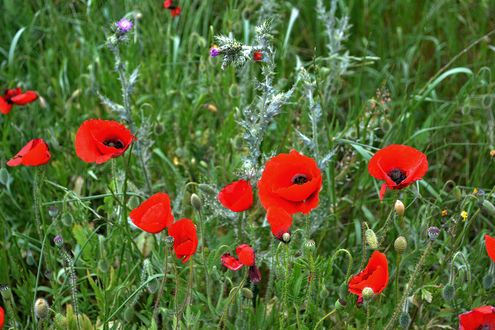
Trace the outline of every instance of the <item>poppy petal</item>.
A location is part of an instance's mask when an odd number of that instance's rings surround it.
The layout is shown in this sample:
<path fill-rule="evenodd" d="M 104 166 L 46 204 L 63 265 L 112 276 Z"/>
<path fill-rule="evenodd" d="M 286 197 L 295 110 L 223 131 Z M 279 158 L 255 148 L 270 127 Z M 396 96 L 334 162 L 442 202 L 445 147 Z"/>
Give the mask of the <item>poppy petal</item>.
<path fill-rule="evenodd" d="M 36 93 L 33 91 L 26 91 L 25 93 L 15 96 L 10 99 L 14 104 L 20 105 L 24 105 L 33 101 L 37 99 L 38 97 L 37 93 Z"/>
<path fill-rule="evenodd" d="M 4 98 L 0 96 L 0 112 L 5 115 L 6 114 L 10 112 L 12 108 L 12 104 L 7 103 L 4 99 Z"/>
<path fill-rule="evenodd" d="M 261 278 L 261 274 L 257 266 L 255 265 L 251 266 L 250 266 L 248 271 L 249 277 L 250 275 L 251 282 L 256 283 L 260 282 Z"/>
<path fill-rule="evenodd" d="M 386 192 L 387 186 L 387 184 L 383 183 L 385 184 L 382 184 L 379 195 L 381 201 L 382 201 L 384 196 Z"/>
<path fill-rule="evenodd" d="M 355 276 L 349 281 L 348 288 L 350 292 L 359 296 L 362 296 L 362 290 L 366 287 L 371 287 L 376 295 L 380 294 L 386 287 L 389 281 L 388 262 L 385 254 L 378 251 L 375 251 L 370 258 L 365 269 Z"/>
<path fill-rule="evenodd" d="M 174 250 L 176 254 L 177 258 L 183 258 L 185 255 L 185 259 L 182 260 L 184 264 L 197 250 L 198 242 L 195 224 L 189 219 L 182 219 L 175 222 L 168 227 L 168 232 L 170 236 L 174 237 Z"/>
<path fill-rule="evenodd" d="M 232 270 L 236 271 L 240 269 L 244 266 L 241 262 L 234 257 L 229 254 L 231 253 L 224 253 L 221 258 L 221 261 L 223 265 Z"/>
<path fill-rule="evenodd" d="M 485 243 L 487 252 L 491 259 L 495 262 L 495 238 L 492 237 L 488 235 L 485 235 Z"/>
<path fill-rule="evenodd" d="M 174 219 L 171 210 L 171 204 L 169 196 L 164 193 L 156 193 L 149 198 L 138 207 L 130 212 L 129 216 L 135 225 L 145 231 L 151 233 L 158 233 L 172 224 Z"/>
<path fill-rule="evenodd" d="M 244 180 L 240 180 L 231 183 L 221 190 L 218 195 L 218 199 L 222 205 L 234 212 L 240 212 L 244 211 L 248 209 L 252 206 L 253 200 L 253 194 L 251 185 L 249 181 Z"/>
<path fill-rule="evenodd" d="M 481 307 L 475 308 L 472 310 L 459 315 L 459 330 L 485 329 L 495 329 L 495 307 L 489 306 L 483 306 Z"/>
<path fill-rule="evenodd" d="M 2 329 L 4 324 L 4 311 L 2 307 L 0 305 L 0 329 Z"/>
<path fill-rule="evenodd" d="M 283 234 L 287 233 L 291 225 L 293 220 L 291 216 L 282 208 L 278 207 L 271 207 L 267 212 L 267 220 L 271 227 L 272 234 L 279 239 L 282 240 Z"/>
<path fill-rule="evenodd" d="M 38 140 L 34 145 L 32 149 L 22 157 L 22 164 L 28 166 L 36 166 L 46 164 L 50 160 L 51 156 L 49 149 L 46 143 L 40 139 L 36 139 Z"/>
<path fill-rule="evenodd" d="M 236 252 L 239 257 L 239 261 L 243 264 L 248 266 L 252 266 L 255 265 L 255 255 L 254 251 L 251 246 L 246 244 L 242 244 L 236 248 Z"/>

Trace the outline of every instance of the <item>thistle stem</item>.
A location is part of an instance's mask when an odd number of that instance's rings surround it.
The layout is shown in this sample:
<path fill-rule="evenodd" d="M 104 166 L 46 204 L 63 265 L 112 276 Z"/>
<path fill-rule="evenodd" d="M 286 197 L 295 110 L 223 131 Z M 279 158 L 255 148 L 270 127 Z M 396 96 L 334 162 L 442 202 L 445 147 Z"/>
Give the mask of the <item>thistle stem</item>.
<path fill-rule="evenodd" d="M 427 256 L 432 248 L 434 241 L 430 240 L 427 246 L 412 275 L 406 287 L 400 302 L 396 306 L 393 316 L 385 327 L 385 330 L 392 328 L 400 312 L 405 300 L 406 299 L 420 269 L 425 261 Z"/>

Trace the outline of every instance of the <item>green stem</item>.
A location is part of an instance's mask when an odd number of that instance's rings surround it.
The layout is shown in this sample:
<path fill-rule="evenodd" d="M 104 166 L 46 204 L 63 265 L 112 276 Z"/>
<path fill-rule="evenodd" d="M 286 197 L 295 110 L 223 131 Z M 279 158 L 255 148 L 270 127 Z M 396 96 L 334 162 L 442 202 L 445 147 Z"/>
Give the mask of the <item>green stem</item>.
<path fill-rule="evenodd" d="M 394 313 L 391 319 L 386 326 L 384 330 L 391 329 L 400 313 L 405 300 L 406 299 L 420 269 L 425 261 L 427 256 L 432 248 L 434 241 L 430 240 L 430 241 L 416 267 L 413 274 L 406 287 L 400 302 L 396 306 Z"/>
<path fill-rule="evenodd" d="M 192 292 L 193 272 L 193 256 L 191 256 L 190 261 L 189 259 L 190 265 L 189 280 L 185 298 L 181 307 L 177 322 L 177 327 L 179 324 L 179 322 L 182 316 L 186 306 L 186 305 L 189 300 L 189 304 L 191 304 L 192 296 Z"/>
<path fill-rule="evenodd" d="M 308 241 L 310 238 L 310 223 L 309 212 L 306 216 L 306 237 Z"/>
<path fill-rule="evenodd" d="M 165 242 L 165 253 L 164 270 L 164 274 L 158 294 L 154 307 L 153 314 L 153 318 L 155 319 L 160 300 L 164 290 L 165 283 L 166 283 L 168 268 L 168 247 Z M 165 234 L 162 235 L 165 237 Z"/>
<path fill-rule="evenodd" d="M 284 289 L 283 297 L 284 315 L 282 315 L 282 320 L 281 324 L 283 324 L 285 319 L 285 315 L 288 315 L 287 299 L 288 291 L 288 287 L 289 267 L 289 251 L 288 244 L 284 244 L 284 245 L 285 268 Z"/>
<path fill-rule="evenodd" d="M 332 315 L 332 314 L 336 312 L 336 309 L 333 309 L 333 310 L 320 319 L 317 323 L 313 330 L 316 330 L 321 323 L 328 317 Z"/>
<path fill-rule="evenodd" d="M 353 262 L 353 258 L 351 254 L 348 250 L 344 249 L 340 249 L 336 251 L 332 257 L 332 258 L 329 264 L 329 268 L 331 269 L 333 265 L 335 259 L 339 253 L 343 252 L 347 254 L 349 258 L 349 262 L 345 280 L 347 282 L 348 278 L 349 279 L 352 267 Z"/>
<path fill-rule="evenodd" d="M 34 208 L 36 227 L 37 232 L 41 242 L 42 240 L 43 242 L 44 224 L 42 225 L 40 218 L 42 212 L 40 200 L 40 189 L 39 185 L 40 177 L 40 171 L 39 166 L 35 166 L 35 174 L 33 186 L 33 192 Z"/>
<path fill-rule="evenodd" d="M 309 308 L 309 304 L 311 300 L 311 296 L 313 283 L 316 279 L 314 277 L 314 259 L 312 253 L 310 256 L 311 265 L 310 274 L 309 288 L 308 286 L 306 312 L 304 313 L 303 322 L 305 324 L 306 317 L 308 314 Z"/>
<path fill-rule="evenodd" d="M 370 311 L 370 303 L 368 302 L 366 302 L 366 322 L 365 329 L 368 330 L 369 328 Z"/>
<path fill-rule="evenodd" d="M 201 239 L 202 261 L 204 269 L 205 280 L 206 288 L 206 298 L 207 296 L 208 305 L 210 305 L 211 297 L 210 293 L 209 272 L 209 268 L 207 265 L 207 261 L 206 254 L 205 250 L 206 246 L 205 232 L 203 219 L 202 214 L 202 213 L 199 209 L 197 212 L 199 220 L 200 227 L 201 233 Z"/>
<path fill-rule="evenodd" d="M 399 275 L 401 259 L 401 255 L 399 253 L 396 266 L 395 280 L 396 298 L 396 303 L 398 303 L 399 299 Z"/>
<path fill-rule="evenodd" d="M 239 291 L 244 285 L 247 279 L 248 273 L 248 267 L 246 267 L 244 275 L 242 280 L 238 287 L 229 295 L 229 298 L 226 306 L 223 311 L 221 318 L 218 324 L 217 328 L 220 329 L 224 328 L 224 324 L 223 323 L 232 302 L 235 297 Z"/>

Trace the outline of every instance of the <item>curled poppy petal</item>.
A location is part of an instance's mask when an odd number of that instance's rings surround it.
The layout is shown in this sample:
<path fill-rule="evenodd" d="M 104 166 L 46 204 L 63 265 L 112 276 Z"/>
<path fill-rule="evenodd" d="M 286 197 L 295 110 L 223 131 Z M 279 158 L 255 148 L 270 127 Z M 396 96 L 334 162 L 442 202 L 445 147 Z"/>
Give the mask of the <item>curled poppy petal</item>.
<path fill-rule="evenodd" d="M 179 16 L 181 14 L 181 10 L 180 6 L 175 6 L 175 8 L 171 9 L 171 13 L 172 17 Z"/>
<path fill-rule="evenodd" d="M 172 5 L 173 0 L 166 0 L 166 2 L 165 0 L 163 4 L 164 8 L 166 8 L 167 9 L 171 7 Z"/>
<path fill-rule="evenodd" d="M 36 166 L 46 164 L 50 160 L 51 156 L 48 146 L 43 139 L 34 139 L 29 142 L 11 159 L 7 163 L 8 166 L 16 166 L 20 165 L 31 166 Z"/>
<path fill-rule="evenodd" d="M 254 251 L 251 246 L 246 244 L 242 244 L 236 248 L 236 252 L 239 257 L 239 261 L 243 264 L 248 266 L 252 266 L 255 265 L 255 255 Z"/>
<path fill-rule="evenodd" d="M 195 224 L 189 219 L 182 219 L 175 222 L 168 227 L 168 232 L 170 236 L 174 237 L 174 250 L 178 259 L 183 259 L 183 263 L 187 262 L 191 256 L 195 253 L 198 245 L 198 241 Z"/>
<path fill-rule="evenodd" d="M 89 163 L 94 162 L 100 164 L 105 162 L 112 158 L 120 156 L 130 145 L 135 138 L 125 126 L 115 121 L 95 119 L 91 119 L 84 122 L 80 127 L 76 135 L 75 144 L 76 154 L 84 161 Z"/>
<path fill-rule="evenodd" d="M 257 266 L 255 265 L 251 266 L 250 266 L 248 271 L 249 277 L 250 275 L 251 282 L 256 283 L 260 282 L 261 278 L 261 274 Z"/>
<path fill-rule="evenodd" d="M 174 219 L 171 210 L 171 204 L 169 196 L 164 193 L 156 193 L 149 198 L 138 207 L 130 212 L 129 216 L 135 225 L 145 231 L 151 233 L 158 233 L 172 224 Z"/>
<path fill-rule="evenodd" d="M 272 234 L 280 240 L 284 240 L 282 239 L 283 234 L 288 233 L 293 220 L 291 216 L 282 208 L 278 207 L 272 207 L 268 209 L 266 217 L 268 222 L 271 226 Z"/>
<path fill-rule="evenodd" d="M 487 252 L 491 259 L 495 262 L 495 238 L 492 237 L 488 235 L 485 235 L 485 243 Z"/>
<path fill-rule="evenodd" d="M 472 310 L 459 315 L 459 330 L 489 329 L 495 329 L 495 307 L 491 306 L 483 306 L 481 307 L 475 308 Z"/>
<path fill-rule="evenodd" d="M 20 105 L 24 105 L 33 101 L 37 99 L 38 97 L 38 95 L 33 91 L 26 91 L 25 93 L 12 97 L 11 100 L 14 104 Z"/>
<path fill-rule="evenodd" d="M 301 212 L 307 214 L 314 208 L 318 207 L 319 195 L 322 179 L 321 172 L 316 163 L 313 159 L 302 155 L 293 149 L 289 154 L 280 154 L 270 159 L 266 164 L 261 178 L 258 182 L 259 194 L 260 201 L 263 207 L 267 210 L 273 207 L 278 207 L 282 208 L 290 215 Z"/>
<path fill-rule="evenodd" d="M 388 283 L 389 279 L 388 266 L 388 262 L 385 254 L 378 251 L 375 251 L 369 260 L 365 269 L 353 277 L 349 282 L 348 287 L 350 292 L 357 295 L 360 299 L 362 296 L 362 290 L 366 287 L 370 287 L 374 292 L 376 296 L 384 290 Z"/>
<path fill-rule="evenodd" d="M 234 257 L 231 256 L 230 253 L 224 253 L 221 258 L 221 261 L 223 265 L 232 270 L 236 271 L 240 269 L 244 266 L 241 262 Z"/>
<path fill-rule="evenodd" d="M 0 329 L 2 329 L 4 324 L 4 311 L 2 307 L 0 305 Z"/>
<path fill-rule="evenodd" d="M 252 188 L 250 182 L 243 180 L 239 180 L 228 185 L 223 189 L 219 193 L 218 198 L 221 204 L 231 210 L 235 212 L 240 212 L 244 211 L 248 209 L 252 206 L 253 200 L 253 195 Z"/>
<path fill-rule="evenodd" d="M 428 169 L 428 162 L 426 156 L 421 152 L 411 147 L 404 145 L 391 145 L 376 152 L 368 164 L 368 172 L 374 177 L 380 180 L 384 180 L 387 182 L 381 187 L 380 194 L 381 201 L 387 188 L 397 190 L 404 188 L 417 181 L 422 179 Z"/>
<path fill-rule="evenodd" d="M 12 107 L 12 104 L 7 103 L 7 102 L 4 98 L 0 96 L 0 112 L 5 115 L 6 114 L 7 114 L 11 111 Z"/>

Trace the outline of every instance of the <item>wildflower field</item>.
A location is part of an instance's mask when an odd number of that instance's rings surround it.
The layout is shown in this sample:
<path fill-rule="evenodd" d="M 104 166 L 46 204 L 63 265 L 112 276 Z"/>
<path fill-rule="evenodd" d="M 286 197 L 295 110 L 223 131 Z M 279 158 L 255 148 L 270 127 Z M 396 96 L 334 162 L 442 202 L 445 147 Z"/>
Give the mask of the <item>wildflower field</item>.
<path fill-rule="evenodd" d="M 72 0 L 3 1 L 0 5 L 0 329 L 495 329 L 495 88 L 491 72 L 495 69 L 495 1 L 475 1 L 201 0 L 132 1 Z"/>

